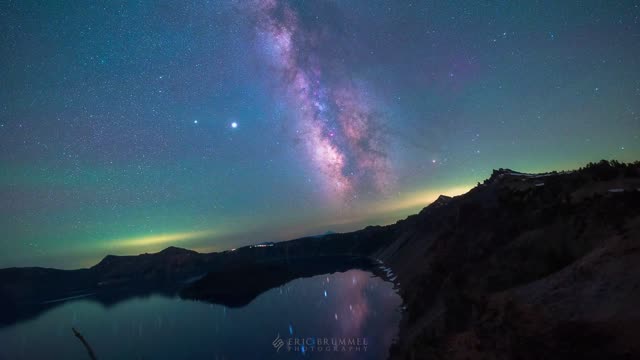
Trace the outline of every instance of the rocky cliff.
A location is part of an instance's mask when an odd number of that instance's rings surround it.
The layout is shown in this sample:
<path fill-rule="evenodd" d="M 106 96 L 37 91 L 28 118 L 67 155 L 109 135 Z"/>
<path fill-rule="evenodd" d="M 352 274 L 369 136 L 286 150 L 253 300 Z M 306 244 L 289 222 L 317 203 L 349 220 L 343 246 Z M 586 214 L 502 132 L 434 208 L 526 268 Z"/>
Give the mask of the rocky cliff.
<path fill-rule="evenodd" d="M 397 224 L 401 229 L 394 242 L 374 254 L 392 266 L 402 285 L 402 295 L 406 307 L 398 343 L 391 350 L 392 359 L 615 359 L 640 358 L 640 311 L 636 306 L 640 301 L 640 165 L 602 162 L 570 173 L 524 174 L 502 169 L 495 171 L 489 179 L 466 194 L 455 198 L 441 198 L 417 215 Z"/>

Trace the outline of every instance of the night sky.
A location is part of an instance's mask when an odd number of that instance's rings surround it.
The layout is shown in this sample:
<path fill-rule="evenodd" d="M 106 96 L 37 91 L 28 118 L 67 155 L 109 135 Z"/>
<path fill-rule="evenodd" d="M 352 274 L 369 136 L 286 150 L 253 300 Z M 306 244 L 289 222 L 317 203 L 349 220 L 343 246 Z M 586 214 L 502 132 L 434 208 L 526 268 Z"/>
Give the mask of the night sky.
<path fill-rule="evenodd" d="M 171 245 L 203 251 L 218 251 L 252 243 L 356 229 L 367 225 L 391 223 L 424 207 L 439 194 L 461 194 L 491 174 L 491 169 L 505 167 L 527 172 L 570 169 L 604 158 L 631 161 L 640 159 L 640 2 L 636 1 L 332 1 L 290 1 L 284 0 L 137 2 L 35 2 L 19 0 L 0 4 L 0 266 L 48 266 L 68 268 L 90 266 L 107 254 L 132 254 L 157 251 Z"/>

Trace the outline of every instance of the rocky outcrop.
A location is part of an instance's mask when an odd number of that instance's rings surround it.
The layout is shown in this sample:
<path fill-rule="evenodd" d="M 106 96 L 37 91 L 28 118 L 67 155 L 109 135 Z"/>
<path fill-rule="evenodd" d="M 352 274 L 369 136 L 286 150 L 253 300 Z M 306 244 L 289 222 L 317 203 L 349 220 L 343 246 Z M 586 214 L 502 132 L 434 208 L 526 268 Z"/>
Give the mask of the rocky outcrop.
<path fill-rule="evenodd" d="M 524 174 L 508 170 L 498 170 L 486 181 L 466 194 L 425 208 L 391 245 L 376 254 L 391 265 L 401 281 L 406 310 L 401 326 L 399 340 L 390 353 L 393 359 L 565 359 L 639 358 L 640 350 L 636 340 L 640 329 L 640 312 L 634 304 L 640 303 L 640 190 L 640 166 L 636 164 L 598 163 L 571 173 Z M 617 192 L 607 191 L 613 187 L 624 190 Z"/>

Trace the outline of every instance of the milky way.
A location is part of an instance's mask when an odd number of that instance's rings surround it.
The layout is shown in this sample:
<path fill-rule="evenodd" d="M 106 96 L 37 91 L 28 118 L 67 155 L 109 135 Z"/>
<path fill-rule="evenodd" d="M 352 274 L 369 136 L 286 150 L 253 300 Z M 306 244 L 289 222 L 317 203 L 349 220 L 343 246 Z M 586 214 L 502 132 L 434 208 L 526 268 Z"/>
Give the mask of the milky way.
<path fill-rule="evenodd" d="M 340 199 L 347 200 L 356 196 L 356 192 L 368 187 L 380 192 L 390 191 L 390 167 L 386 152 L 380 117 L 374 110 L 366 93 L 350 77 L 344 76 L 335 81 L 336 73 L 342 72 L 333 61 L 328 61 L 314 52 L 315 43 L 326 38 L 326 29 L 310 29 L 302 25 L 296 12 L 286 3 L 280 3 L 275 0 L 260 0 L 255 2 L 252 10 L 255 17 L 258 45 L 278 74 L 294 116 L 297 120 L 297 131 L 314 166 L 318 170 L 327 189 Z"/>

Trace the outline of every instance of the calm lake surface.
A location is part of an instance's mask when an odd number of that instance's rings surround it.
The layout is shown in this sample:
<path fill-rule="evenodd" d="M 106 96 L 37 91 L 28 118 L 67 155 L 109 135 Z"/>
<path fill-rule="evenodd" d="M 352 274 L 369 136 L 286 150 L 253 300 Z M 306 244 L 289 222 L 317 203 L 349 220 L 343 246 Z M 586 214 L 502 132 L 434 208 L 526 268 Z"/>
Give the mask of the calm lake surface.
<path fill-rule="evenodd" d="M 361 270 L 350 271 L 295 280 L 281 287 L 272 289 L 262 294 L 247 306 L 240 308 L 232 308 L 159 295 L 141 298 L 132 298 L 108 308 L 85 298 L 63 304 L 33 319 L 0 329 L 0 359 L 89 359 L 86 351 L 78 339 L 73 336 L 71 327 L 78 329 L 91 344 L 100 360 L 111 359 L 281 359 L 302 358 L 325 359 L 385 359 L 398 329 L 401 301 L 392 284 Z"/>

